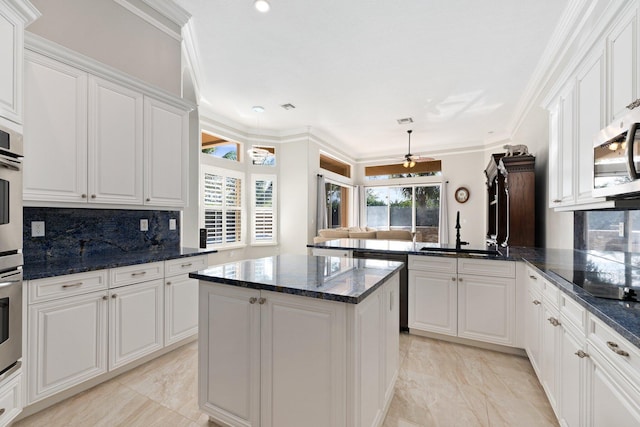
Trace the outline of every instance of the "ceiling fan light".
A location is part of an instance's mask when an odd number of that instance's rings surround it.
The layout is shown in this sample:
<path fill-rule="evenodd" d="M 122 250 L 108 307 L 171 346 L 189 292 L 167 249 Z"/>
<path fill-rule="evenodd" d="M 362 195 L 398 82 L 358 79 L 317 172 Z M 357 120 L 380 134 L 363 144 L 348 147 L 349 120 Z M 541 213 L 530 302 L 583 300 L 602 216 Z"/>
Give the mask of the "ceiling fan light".
<path fill-rule="evenodd" d="M 410 162 L 407 160 L 406 159 L 403 163 L 403 165 L 405 168 L 409 168 Z"/>
<path fill-rule="evenodd" d="M 416 162 L 412 160 L 411 161 L 409 164 L 409 168 L 413 168 L 416 164 Z"/>
<path fill-rule="evenodd" d="M 266 0 L 255 0 L 254 5 L 255 8 L 260 12 L 265 13 L 269 11 L 270 9 L 270 5 L 268 1 Z"/>

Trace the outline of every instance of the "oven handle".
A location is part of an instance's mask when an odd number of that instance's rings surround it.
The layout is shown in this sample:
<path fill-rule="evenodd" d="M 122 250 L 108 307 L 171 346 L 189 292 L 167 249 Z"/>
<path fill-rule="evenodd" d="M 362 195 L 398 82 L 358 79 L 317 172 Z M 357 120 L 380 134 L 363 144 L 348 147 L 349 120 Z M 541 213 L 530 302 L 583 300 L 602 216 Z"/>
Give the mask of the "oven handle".
<path fill-rule="evenodd" d="M 3 280 L 3 282 L 0 282 L 0 288 L 7 286 L 13 285 L 22 281 L 22 271 L 14 271 L 12 272 L 7 273 L 3 274 L 0 274 L 0 280 Z M 12 278 L 15 276 L 15 279 Z"/>
<path fill-rule="evenodd" d="M 0 166 L 4 167 L 4 168 L 16 171 L 20 171 L 21 169 L 20 164 L 21 166 L 21 162 L 10 157 L 3 155 L 0 154 Z"/>
<path fill-rule="evenodd" d="M 635 168 L 634 155 L 634 151 L 635 151 L 633 146 L 635 142 L 635 135 L 638 130 L 638 123 L 632 123 L 627 133 L 626 146 L 626 164 L 628 173 L 631 179 L 635 180 L 639 178 L 637 172 Z"/>

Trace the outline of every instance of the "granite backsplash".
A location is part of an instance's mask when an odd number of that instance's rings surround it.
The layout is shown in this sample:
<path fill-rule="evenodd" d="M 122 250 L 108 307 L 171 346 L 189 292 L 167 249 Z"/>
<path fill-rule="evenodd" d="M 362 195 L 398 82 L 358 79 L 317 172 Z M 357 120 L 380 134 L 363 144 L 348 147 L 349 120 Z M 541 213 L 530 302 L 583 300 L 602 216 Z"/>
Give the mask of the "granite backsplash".
<path fill-rule="evenodd" d="M 172 211 L 93 209 L 48 208 L 38 207 L 24 207 L 23 243 L 24 263 L 50 261 L 66 258 L 83 258 L 102 255 L 106 253 L 123 254 L 133 252 L 166 250 L 180 248 L 180 211 Z M 45 221 L 45 237 L 31 237 L 31 221 Z M 148 219 L 148 231 L 140 231 L 140 219 Z M 176 219 L 176 230 L 170 230 L 169 226 L 170 219 Z"/>

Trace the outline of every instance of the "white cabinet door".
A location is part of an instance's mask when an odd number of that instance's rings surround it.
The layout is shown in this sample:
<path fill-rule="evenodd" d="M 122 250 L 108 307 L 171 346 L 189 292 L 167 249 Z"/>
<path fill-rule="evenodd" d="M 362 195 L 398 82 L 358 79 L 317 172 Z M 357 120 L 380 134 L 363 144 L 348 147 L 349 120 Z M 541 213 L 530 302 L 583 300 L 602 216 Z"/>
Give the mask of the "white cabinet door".
<path fill-rule="evenodd" d="M 17 123 L 22 123 L 22 90 L 23 68 L 23 54 L 24 22 L 12 8 L 3 1 L 0 5 L 0 116 L 4 117 Z"/>
<path fill-rule="evenodd" d="M 435 273 L 410 269 L 408 283 L 408 318 L 409 328 L 457 336 L 457 274 Z"/>
<path fill-rule="evenodd" d="M 89 201 L 93 203 L 142 204 L 143 150 L 143 94 L 90 75 L 89 80 L 88 147 L 88 187 Z"/>
<path fill-rule="evenodd" d="M 85 202 L 87 195 L 87 73 L 37 54 L 27 51 L 25 63 L 25 96 L 24 129 L 25 150 L 24 173 L 24 199 L 38 201 Z"/>
<path fill-rule="evenodd" d="M 510 278 L 465 275 L 459 274 L 458 279 L 458 336 L 488 342 L 505 345 L 512 345 L 514 341 L 515 311 L 515 280 Z"/>
<path fill-rule="evenodd" d="M 640 392 L 605 359 L 595 347 L 588 346 L 589 360 L 587 364 L 589 371 L 587 402 L 589 421 L 586 425 L 594 427 L 608 426 L 625 427 L 637 427 L 640 423 Z"/>
<path fill-rule="evenodd" d="M 187 203 L 188 136 L 188 112 L 151 98 L 145 97 L 145 133 L 144 138 L 145 160 L 145 205 L 184 207 Z"/>
<path fill-rule="evenodd" d="M 384 319 L 386 331 L 385 344 L 386 348 L 385 355 L 385 388 L 384 401 L 391 399 L 394 392 L 394 387 L 399 367 L 399 278 L 399 274 L 393 279 L 391 279 L 389 283 L 385 285 L 384 297 L 384 301 L 383 305 L 385 313 Z"/>
<path fill-rule="evenodd" d="M 545 300 L 543 304 L 543 317 L 541 331 L 540 381 L 546 393 L 552 407 L 557 411 L 558 373 L 558 356 L 561 334 L 561 327 L 555 325 L 554 319 L 559 322 L 557 310 L 549 307 Z"/>
<path fill-rule="evenodd" d="M 604 117 L 605 105 L 603 93 L 604 57 L 604 50 L 601 46 L 587 60 L 577 75 L 576 92 L 576 104 L 577 134 L 575 139 L 577 155 L 576 175 L 577 185 L 577 202 L 582 203 L 599 201 L 603 199 L 593 199 L 591 194 L 593 185 L 593 143 L 594 137 L 604 125 Z"/>
<path fill-rule="evenodd" d="M 636 2 L 628 2 L 629 6 L 622 12 L 618 14 L 619 20 L 607 38 L 607 46 L 609 57 L 609 77 L 608 82 L 609 104 L 609 115 L 607 123 L 628 113 L 626 106 L 638 98 L 638 34 L 638 11 Z"/>
<path fill-rule="evenodd" d="M 201 285 L 199 291 L 199 378 L 199 406 L 208 413 L 230 425 L 260 426 L 260 305 L 256 303 L 260 295 L 260 291 L 229 286 Z M 305 381 L 303 376 L 299 381 Z"/>
<path fill-rule="evenodd" d="M 261 405 L 261 427 L 299 426 L 319 427 L 344 425 L 346 406 L 343 384 L 346 371 L 345 348 L 346 333 L 345 322 L 345 304 L 272 292 L 262 291 L 259 303 L 261 314 Z M 380 333 L 382 325 L 370 323 L 380 321 L 380 312 L 378 306 L 371 309 L 377 312 L 366 318 L 366 327 Z M 373 373 L 365 371 L 367 380 L 372 384 L 379 379 L 380 369 L 379 364 Z M 379 292 L 368 297 L 358 308 L 371 300 L 374 304 L 380 301 L 381 296 Z M 363 348 L 372 359 L 378 360 L 379 349 Z M 362 393 L 378 392 L 373 386 Z M 370 345 L 381 345 L 380 339 Z"/>
<path fill-rule="evenodd" d="M 542 317 L 543 313 L 542 308 L 542 298 L 539 292 L 529 289 L 527 293 L 527 298 L 525 308 L 525 348 L 530 361 L 536 373 L 540 376 L 540 357 Z"/>
<path fill-rule="evenodd" d="M 561 329 L 561 334 L 559 356 L 559 395 L 558 393 L 559 412 L 561 424 L 565 426 L 581 426 L 585 425 L 583 404 L 582 403 L 584 396 L 584 380 L 586 372 L 584 367 L 586 355 L 585 351 L 585 337 L 574 334 L 564 326 L 564 320 Z"/>
<path fill-rule="evenodd" d="M 189 278 L 187 273 L 172 277 L 165 278 L 165 345 L 169 345 L 196 334 L 198 329 L 198 280 Z"/>
<path fill-rule="evenodd" d="M 561 97 L 560 104 L 560 196 L 562 204 L 573 204 L 575 196 L 574 183 L 574 133 L 574 126 L 575 122 L 574 115 L 574 88 L 570 86 Z"/>
<path fill-rule="evenodd" d="M 560 143 L 561 133 L 560 108 L 560 102 L 558 101 L 549 108 L 549 180 L 548 184 L 549 200 L 549 208 L 558 207 L 562 201 L 560 188 L 561 176 L 560 166 L 561 164 L 561 147 Z"/>
<path fill-rule="evenodd" d="M 27 366 L 28 376 L 28 400 L 29 404 L 83 382 L 107 371 L 107 309 L 106 292 L 102 291 L 33 305 L 28 307 L 28 362 Z"/>
<path fill-rule="evenodd" d="M 143 356 L 163 348 L 163 313 L 164 307 L 163 298 L 164 292 L 162 279 L 122 287 L 110 290 L 109 319 L 109 370 L 115 369 Z"/>

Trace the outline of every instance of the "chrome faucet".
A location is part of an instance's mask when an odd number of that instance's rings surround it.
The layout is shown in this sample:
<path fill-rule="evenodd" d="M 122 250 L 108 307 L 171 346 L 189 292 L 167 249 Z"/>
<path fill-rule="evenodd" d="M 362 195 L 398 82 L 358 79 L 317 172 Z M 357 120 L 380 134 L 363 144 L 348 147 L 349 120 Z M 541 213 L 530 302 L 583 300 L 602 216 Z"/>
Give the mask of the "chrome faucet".
<path fill-rule="evenodd" d="M 461 226 L 460 225 L 460 213 L 461 212 L 457 211 L 457 216 L 455 228 L 456 228 L 456 250 L 460 250 L 462 245 L 468 245 L 469 243 L 470 242 L 461 241 L 460 238 L 460 230 Z"/>

